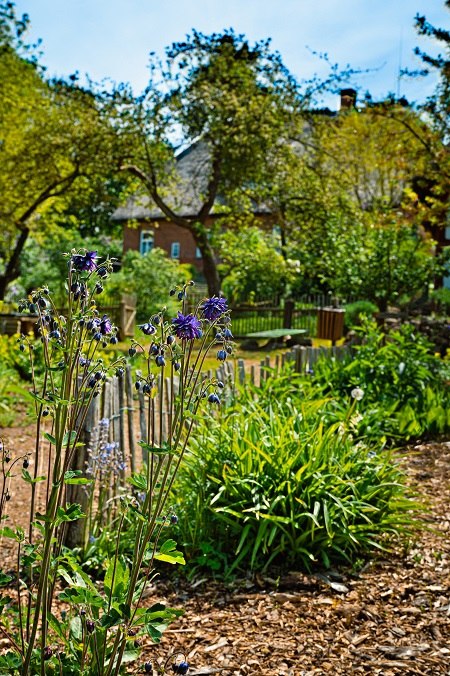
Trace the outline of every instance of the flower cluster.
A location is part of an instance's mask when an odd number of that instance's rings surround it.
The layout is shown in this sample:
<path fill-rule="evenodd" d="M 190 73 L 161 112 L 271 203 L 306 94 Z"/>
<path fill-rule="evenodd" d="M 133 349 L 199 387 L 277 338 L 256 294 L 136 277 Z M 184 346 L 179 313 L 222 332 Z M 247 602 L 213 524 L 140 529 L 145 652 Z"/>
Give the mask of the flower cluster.
<path fill-rule="evenodd" d="M 213 296 L 202 303 L 200 307 L 202 315 L 207 321 L 212 322 L 216 321 L 221 317 L 228 311 L 228 307 L 227 300 L 222 297 Z"/>
<path fill-rule="evenodd" d="M 184 315 L 180 312 L 178 312 L 177 317 L 172 320 L 173 329 L 175 334 L 179 339 L 191 341 L 202 337 L 202 333 L 201 324 L 197 317 L 193 314 Z"/>
<path fill-rule="evenodd" d="M 103 478 L 112 475 L 116 476 L 127 468 L 124 460 L 123 455 L 118 443 L 108 441 L 110 422 L 108 418 L 102 418 L 99 422 L 96 438 L 92 448 L 88 448 L 88 457 L 86 473 L 91 476 Z"/>
<path fill-rule="evenodd" d="M 97 251 L 86 251 L 84 255 L 79 253 L 72 255 L 71 260 L 73 268 L 78 271 L 85 271 L 92 272 L 96 270 L 97 266 L 96 260 L 97 256 Z"/>

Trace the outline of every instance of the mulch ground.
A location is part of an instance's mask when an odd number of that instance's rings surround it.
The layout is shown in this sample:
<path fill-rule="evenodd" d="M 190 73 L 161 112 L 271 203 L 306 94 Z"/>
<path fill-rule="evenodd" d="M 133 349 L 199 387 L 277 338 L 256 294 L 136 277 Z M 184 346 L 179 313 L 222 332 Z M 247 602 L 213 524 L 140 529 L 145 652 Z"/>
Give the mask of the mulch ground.
<path fill-rule="evenodd" d="M 323 674 L 372 674 L 381 676 L 423 674 L 433 676 L 450 674 L 450 443 L 426 443 L 406 450 L 404 462 L 411 485 L 418 489 L 427 502 L 428 510 L 423 517 L 426 527 L 404 549 L 368 562 L 358 573 L 339 570 L 311 576 L 294 571 L 276 580 L 266 577 L 234 581 L 229 585 L 204 579 L 158 583 L 148 594 L 147 603 L 162 600 L 172 607 L 183 608 L 185 614 L 166 631 L 159 646 L 145 644 L 143 662 L 150 659 L 155 666 L 164 662 L 170 654 L 182 653 L 190 664 L 190 676 L 221 674 L 225 676 L 243 676 L 250 674 L 273 676 L 309 676 Z M 19 443 L 21 452 L 32 449 L 32 437 L 28 430 L 16 429 L 2 433 L 14 448 Z M 20 493 L 21 481 L 11 491 L 10 514 L 24 512 L 27 496 Z M 10 556 L 2 543 L 0 562 L 4 568 Z"/>

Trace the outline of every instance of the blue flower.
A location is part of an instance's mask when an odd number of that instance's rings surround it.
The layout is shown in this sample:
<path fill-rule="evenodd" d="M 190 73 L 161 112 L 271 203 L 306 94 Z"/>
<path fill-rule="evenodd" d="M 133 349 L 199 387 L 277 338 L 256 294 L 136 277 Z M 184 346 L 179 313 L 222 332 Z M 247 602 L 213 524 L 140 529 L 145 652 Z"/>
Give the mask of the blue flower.
<path fill-rule="evenodd" d="M 227 299 L 214 296 L 204 301 L 201 307 L 203 317 L 209 321 L 215 321 L 228 310 Z"/>
<path fill-rule="evenodd" d="M 184 315 L 180 312 L 178 312 L 177 317 L 172 320 L 175 335 L 180 339 L 193 340 L 202 336 L 201 325 L 198 319 L 192 314 Z"/>
<path fill-rule="evenodd" d="M 143 332 L 146 335 L 152 335 L 156 333 L 156 328 L 150 323 L 146 323 L 142 325 L 139 325 L 139 327 Z"/>
<path fill-rule="evenodd" d="M 97 266 L 95 260 L 97 257 L 97 251 L 88 251 L 85 255 L 77 254 L 72 257 L 72 263 L 75 269 L 79 271 L 87 271 L 91 272 L 95 270 Z"/>
<path fill-rule="evenodd" d="M 106 316 L 108 315 L 103 315 L 101 320 L 100 321 L 100 330 L 101 334 L 105 335 L 111 333 L 112 331 L 112 327 L 111 320 Z"/>

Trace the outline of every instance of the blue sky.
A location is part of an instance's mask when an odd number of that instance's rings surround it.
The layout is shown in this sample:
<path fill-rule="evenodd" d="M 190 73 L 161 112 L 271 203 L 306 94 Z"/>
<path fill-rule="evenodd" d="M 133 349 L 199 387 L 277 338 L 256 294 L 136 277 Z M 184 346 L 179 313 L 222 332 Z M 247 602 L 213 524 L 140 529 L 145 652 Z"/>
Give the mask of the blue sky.
<path fill-rule="evenodd" d="M 444 8 L 444 0 L 139 0 L 16 0 L 17 12 L 28 12 L 32 25 L 31 38 L 42 38 L 43 62 L 47 67 L 49 75 L 67 75 L 76 71 L 83 75 L 87 73 L 96 82 L 108 77 L 116 82 L 131 82 L 137 94 L 147 84 L 148 52 L 153 51 L 162 56 L 166 45 L 182 40 L 193 27 L 207 34 L 232 27 L 253 41 L 270 37 L 274 48 L 280 52 L 287 67 L 299 79 L 326 74 L 322 64 L 311 52 L 326 52 L 332 62 L 372 71 L 353 78 L 348 84 L 356 87 L 361 95 L 368 89 L 375 98 L 381 98 L 389 92 L 397 93 L 399 67 L 418 68 L 421 62 L 412 53 L 417 43 L 426 51 L 437 53 L 437 45 L 430 39 L 418 39 L 413 26 L 416 13 L 425 14 L 433 24 L 450 28 L 450 13 Z M 421 101 L 432 91 L 436 81 L 401 79 L 399 92 L 411 101 Z M 337 107 L 336 96 L 325 102 L 331 107 Z"/>

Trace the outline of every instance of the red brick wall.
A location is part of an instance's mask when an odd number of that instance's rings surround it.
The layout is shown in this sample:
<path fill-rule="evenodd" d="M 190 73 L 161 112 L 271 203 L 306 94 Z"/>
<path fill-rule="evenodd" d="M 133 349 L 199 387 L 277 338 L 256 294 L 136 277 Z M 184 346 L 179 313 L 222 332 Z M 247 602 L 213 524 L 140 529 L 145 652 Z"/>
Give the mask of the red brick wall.
<path fill-rule="evenodd" d="M 202 258 L 196 258 L 196 246 L 195 241 L 192 235 L 188 230 L 170 222 L 165 221 L 160 223 L 150 222 L 143 222 L 133 229 L 124 225 L 123 246 L 124 253 L 129 250 L 139 250 L 141 231 L 152 229 L 154 233 L 154 247 L 164 249 L 170 258 L 171 252 L 171 244 L 177 241 L 180 245 L 180 262 L 194 265 L 200 272 L 202 269 Z"/>

